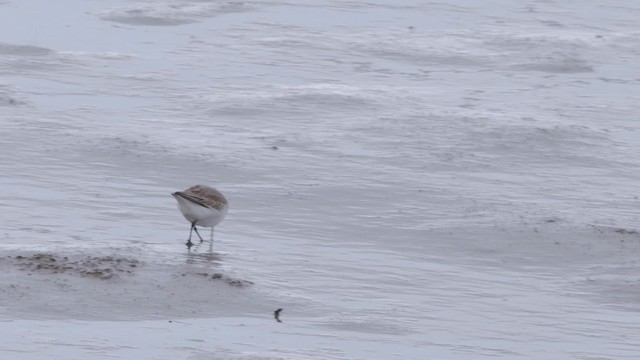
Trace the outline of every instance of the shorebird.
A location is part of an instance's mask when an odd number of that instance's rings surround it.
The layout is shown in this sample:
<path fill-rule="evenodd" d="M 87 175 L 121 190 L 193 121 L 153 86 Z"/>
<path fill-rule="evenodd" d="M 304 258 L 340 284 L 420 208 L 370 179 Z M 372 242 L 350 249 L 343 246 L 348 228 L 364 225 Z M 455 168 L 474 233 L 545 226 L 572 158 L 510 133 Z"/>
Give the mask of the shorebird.
<path fill-rule="evenodd" d="M 225 197 L 215 188 L 203 185 L 195 185 L 183 191 L 177 191 L 171 195 L 177 200 L 179 208 L 185 219 L 191 223 L 190 235 L 186 244 L 189 248 L 194 244 L 190 241 L 194 230 L 202 243 L 203 239 L 195 226 L 211 227 L 211 242 L 213 238 L 214 227 L 220 223 L 224 218 L 228 210 L 228 203 Z"/>

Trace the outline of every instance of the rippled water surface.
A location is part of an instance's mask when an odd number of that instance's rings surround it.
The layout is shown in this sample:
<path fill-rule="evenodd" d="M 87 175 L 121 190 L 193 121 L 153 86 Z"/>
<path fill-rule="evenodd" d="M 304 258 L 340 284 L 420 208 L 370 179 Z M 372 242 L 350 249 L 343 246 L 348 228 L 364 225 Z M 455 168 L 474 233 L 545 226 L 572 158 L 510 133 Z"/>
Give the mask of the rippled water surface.
<path fill-rule="evenodd" d="M 640 353 L 639 123 L 637 118 L 640 88 L 640 5 L 633 1 L 327 1 L 39 1 L 0 1 L 0 236 L 0 315 L 0 357 L 15 359 L 83 359 L 107 356 L 122 359 L 635 359 Z M 189 228 L 169 193 L 198 183 L 216 186 L 229 198 L 231 211 L 216 231 L 214 244 L 203 243 L 188 251 L 184 245 Z M 279 324 L 272 315 L 275 309 L 282 308 Z"/>

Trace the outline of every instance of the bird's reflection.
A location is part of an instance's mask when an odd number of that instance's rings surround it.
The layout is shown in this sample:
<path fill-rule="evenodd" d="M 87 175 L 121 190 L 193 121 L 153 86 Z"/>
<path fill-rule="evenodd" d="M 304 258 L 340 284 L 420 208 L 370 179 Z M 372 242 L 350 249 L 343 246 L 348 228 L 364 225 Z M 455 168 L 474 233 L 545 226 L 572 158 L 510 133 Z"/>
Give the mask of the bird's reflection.
<path fill-rule="evenodd" d="M 213 251 L 213 241 L 205 241 L 188 248 L 187 259 L 187 264 L 194 264 L 199 262 L 212 263 L 218 263 L 222 261 L 222 255 L 219 253 Z"/>

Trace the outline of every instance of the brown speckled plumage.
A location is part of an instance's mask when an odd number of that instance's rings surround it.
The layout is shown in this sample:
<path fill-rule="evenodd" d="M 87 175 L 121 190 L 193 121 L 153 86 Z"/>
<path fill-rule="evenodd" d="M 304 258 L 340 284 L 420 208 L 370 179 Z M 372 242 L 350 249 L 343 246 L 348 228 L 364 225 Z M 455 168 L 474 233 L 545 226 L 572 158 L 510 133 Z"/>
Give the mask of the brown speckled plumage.
<path fill-rule="evenodd" d="M 203 185 L 195 185 L 181 192 L 175 192 L 174 194 L 204 207 L 217 209 L 218 210 L 222 210 L 228 204 L 226 198 L 217 189 Z"/>

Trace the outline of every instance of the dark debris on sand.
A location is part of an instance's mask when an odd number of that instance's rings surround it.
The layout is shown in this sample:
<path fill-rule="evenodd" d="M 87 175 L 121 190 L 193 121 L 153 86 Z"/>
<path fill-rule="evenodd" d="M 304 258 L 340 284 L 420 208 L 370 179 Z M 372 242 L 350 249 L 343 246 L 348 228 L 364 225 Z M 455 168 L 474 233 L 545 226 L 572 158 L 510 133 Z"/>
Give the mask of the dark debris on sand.
<path fill-rule="evenodd" d="M 223 274 L 219 273 L 211 273 L 213 274 L 205 273 L 194 273 L 194 275 L 201 276 L 209 280 L 214 281 L 219 280 L 224 282 L 231 286 L 238 287 L 246 287 L 254 284 L 253 282 L 245 280 L 235 279 L 229 277 Z M 188 274 L 184 274 L 181 276 L 185 276 Z"/>
<path fill-rule="evenodd" d="M 44 272 L 53 274 L 68 273 L 104 280 L 110 279 L 122 275 L 132 275 L 136 268 L 140 265 L 140 261 L 133 259 L 109 256 L 99 257 L 91 257 L 80 259 L 70 259 L 69 257 L 43 253 L 37 253 L 39 254 L 10 256 L 0 259 L 0 261 L 12 262 L 21 270 L 33 272 Z"/>

